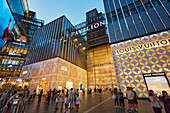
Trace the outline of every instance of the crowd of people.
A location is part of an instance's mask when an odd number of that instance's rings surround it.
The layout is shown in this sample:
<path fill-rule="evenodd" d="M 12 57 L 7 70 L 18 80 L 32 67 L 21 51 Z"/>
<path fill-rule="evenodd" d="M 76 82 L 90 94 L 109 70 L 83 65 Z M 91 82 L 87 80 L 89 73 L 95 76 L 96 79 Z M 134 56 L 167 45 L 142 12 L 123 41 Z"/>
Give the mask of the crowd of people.
<path fill-rule="evenodd" d="M 52 91 L 51 88 L 47 93 L 45 100 L 45 103 L 49 105 L 50 103 L 50 101 L 55 101 L 55 110 L 53 111 L 56 111 L 60 109 L 63 110 L 63 108 L 65 108 L 64 112 L 67 113 L 68 113 L 69 108 L 71 110 L 73 110 L 74 106 L 76 108 L 76 112 L 78 113 L 79 107 L 79 105 L 81 101 L 79 95 L 79 89 L 74 89 L 74 91 L 73 92 L 73 88 L 69 89 L 66 88 L 62 90 L 56 90 L 55 87 Z M 134 91 L 132 87 L 127 87 L 126 96 L 125 98 L 124 95 L 124 94 L 121 89 L 113 88 L 115 89 L 111 90 L 111 93 L 113 96 L 115 107 L 118 107 L 122 109 L 125 109 L 125 105 L 124 100 L 126 97 L 128 101 L 128 112 L 137 112 L 138 110 L 138 94 Z M 166 91 L 162 91 L 162 96 L 158 97 L 157 96 L 154 92 L 153 90 L 149 90 L 149 102 L 150 102 L 154 112 L 157 113 L 162 113 L 162 109 L 164 109 L 166 113 L 170 113 L 170 97 L 169 97 L 167 92 Z M 10 108 L 12 100 L 18 97 L 21 93 L 18 93 L 21 91 L 9 90 L 11 91 L 4 90 L 6 91 L 0 92 L 0 109 L 1 109 L 5 106 L 7 106 L 7 108 Z M 27 97 L 28 99 L 29 104 L 31 100 L 31 99 L 36 97 L 36 90 L 33 91 L 33 94 L 30 95 L 30 91 L 29 90 L 27 91 L 22 91 L 22 99 L 23 98 Z M 43 93 L 44 93 L 42 88 L 41 90 L 38 91 L 38 104 L 39 102 L 40 104 Z M 105 90 L 99 89 L 95 89 L 94 91 L 98 92 L 99 96 L 99 98 L 102 98 L 102 92 Z M 161 106 L 160 102 L 163 102 L 164 107 Z M 90 89 L 88 91 L 90 94 L 92 90 Z M 60 102 L 60 107 L 59 105 Z"/>
<path fill-rule="evenodd" d="M 80 101 L 79 94 L 79 89 L 74 89 L 74 92 L 73 89 L 74 88 L 68 89 L 65 88 L 65 90 L 56 90 L 55 87 L 52 91 L 51 88 L 47 93 L 47 95 L 45 99 L 45 103 L 50 104 L 51 99 L 53 101 L 55 101 L 55 111 L 59 110 L 60 107 L 61 110 L 63 110 L 64 105 L 65 107 L 65 113 L 68 113 L 69 108 L 71 110 L 73 110 L 74 106 L 76 107 L 76 112 L 78 113 L 79 106 L 81 99 Z M 43 90 L 39 90 L 38 95 L 38 103 L 42 102 L 41 101 L 42 93 L 43 95 Z M 60 102 L 61 102 L 61 106 L 59 107 L 58 104 Z"/>
<path fill-rule="evenodd" d="M 170 97 L 169 97 L 167 92 L 166 91 L 162 91 L 162 97 L 157 97 L 157 96 L 154 92 L 153 90 L 149 90 L 149 102 L 151 102 L 151 106 L 152 106 L 154 112 L 157 113 L 162 113 L 162 110 L 163 108 L 160 103 L 162 101 L 164 105 L 164 108 L 166 113 L 170 113 Z M 138 112 L 138 96 L 136 92 L 137 91 L 134 91 L 132 87 L 127 87 L 126 95 L 127 101 L 128 99 L 128 112 Z M 118 89 L 116 88 L 114 88 L 113 93 L 113 98 L 115 102 L 115 107 L 125 108 L 124 99 L 125 97 L 123 97 L 123 93 L 120 88 L 118 92 Z"/>

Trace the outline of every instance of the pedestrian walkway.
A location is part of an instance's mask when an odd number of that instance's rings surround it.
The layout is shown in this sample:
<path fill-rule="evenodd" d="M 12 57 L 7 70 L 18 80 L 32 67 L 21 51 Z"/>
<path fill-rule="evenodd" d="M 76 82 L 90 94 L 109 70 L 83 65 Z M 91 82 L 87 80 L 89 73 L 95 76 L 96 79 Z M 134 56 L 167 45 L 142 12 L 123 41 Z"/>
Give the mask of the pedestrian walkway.
<path fill-rule="evenodd" d="M 119 108 L 120 107 L 115 108 L 114 106 L 114 102 L 112 98 L 111 97 L 110 93 L 103 93 L 102 98 L 99 98 L 99 95 L 94 93 L 90 94 L 92 95 L 86 94 L 80 94 L 80 97 L 81 101 L 80 106 L 79 113 L 127 113 L 127 101 L 125 98 L 125 105 L 126 105 L 125 109 Z M 44 103 L 45 99 L 43 96 L 42 101 L 39 105 L 37 102 L 37 98 L 30 103 L 30 104 L 26 106 L 25 113 L 50 113 L 54 112 L 55 102 L 56 101 L 52 101 L 50 104 L 50 105 Z M 139 104 L 138 113 L 153 113 L 153 111 L 149 101 L 147 100 L 138 100 Z M 71 110 L 73 111 L 69 111 L 69 113 L 76 113 L 76 109 Z M 62 112 L 60 109 L 55 113 L 64 113 L 64 109 Z M 162 109 L 163 113 L 166 113 L 163 111 Z M 60 107 L 60 104 L 59 105 Z"/>

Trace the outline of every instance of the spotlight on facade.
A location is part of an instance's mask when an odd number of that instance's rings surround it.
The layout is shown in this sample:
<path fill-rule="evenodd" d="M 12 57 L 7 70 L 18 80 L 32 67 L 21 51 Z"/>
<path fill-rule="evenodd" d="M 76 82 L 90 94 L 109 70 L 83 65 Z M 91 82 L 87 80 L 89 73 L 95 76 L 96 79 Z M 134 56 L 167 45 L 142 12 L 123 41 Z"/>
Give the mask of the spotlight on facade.
<path fill-rule="evenodd" d="M 85 50 L 87 48 L 84 47 L 81 49 Z"/>
<path fill-rule="evenodd" d="M 79 47 L 80 46 L 83 44 L 79 43 Z"/>

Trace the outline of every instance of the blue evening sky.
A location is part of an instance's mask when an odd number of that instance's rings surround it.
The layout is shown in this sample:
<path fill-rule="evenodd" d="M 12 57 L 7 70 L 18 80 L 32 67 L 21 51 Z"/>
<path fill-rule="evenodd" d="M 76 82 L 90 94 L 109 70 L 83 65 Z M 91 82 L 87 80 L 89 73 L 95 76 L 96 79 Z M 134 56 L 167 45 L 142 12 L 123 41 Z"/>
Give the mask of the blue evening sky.
<path fill-rule="evenodd" d="M 86 17 L 85 13 L 88 11 L 93 10 L 91 9 L 97 8 L 98 12 L 100 12 L 104 13 L 103 0 L 28 0 L 29 9 L 36 12 L 37 18 L 45 21 L 45 24 L 50 22 L 55 19 L 63 15 L 65 15 L 71 22 L 74 25 L 78 24 L 85 21 Z"/>

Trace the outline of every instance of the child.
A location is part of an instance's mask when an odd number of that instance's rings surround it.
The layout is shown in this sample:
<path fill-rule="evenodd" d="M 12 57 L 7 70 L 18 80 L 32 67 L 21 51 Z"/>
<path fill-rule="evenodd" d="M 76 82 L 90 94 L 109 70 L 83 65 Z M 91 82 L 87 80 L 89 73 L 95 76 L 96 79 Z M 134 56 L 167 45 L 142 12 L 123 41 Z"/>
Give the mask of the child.
<path fill-rule="evenodd" d="M 60 96 L 60 89 L 55 96 L 56 98 L 55 111 L 59 110 L 58 109 L 57 105 L 58 105 L 59 100 Z"/>
<path fill-rule="evenodd" d="M 30 103 L 32 98 L 32 94 L 31 96 L 30 94 L 28 102 Z"/>
<path fill-rule="evenodd" d="M 65 97 L 64 90 L 62 90 L 61 97 L 61 104 L 62 102 L 61 107 L 61 109 L 62 111 L 63 107 Z"/>
<path fill-rule="evenodd" d="M 79 95 L 80 94 L 77 94 L 76 101 L 75 105 L 77 109 L 76 113 L 78 113 L 79 105 L 80 100 Z"/>
<path fill-rule="evenodd" d="M 68 109 L 69 101 L 69 97 L 70 96 L 66 95 L 65 102 L 65 112 L 63 113 L 68 113 Z"/>

